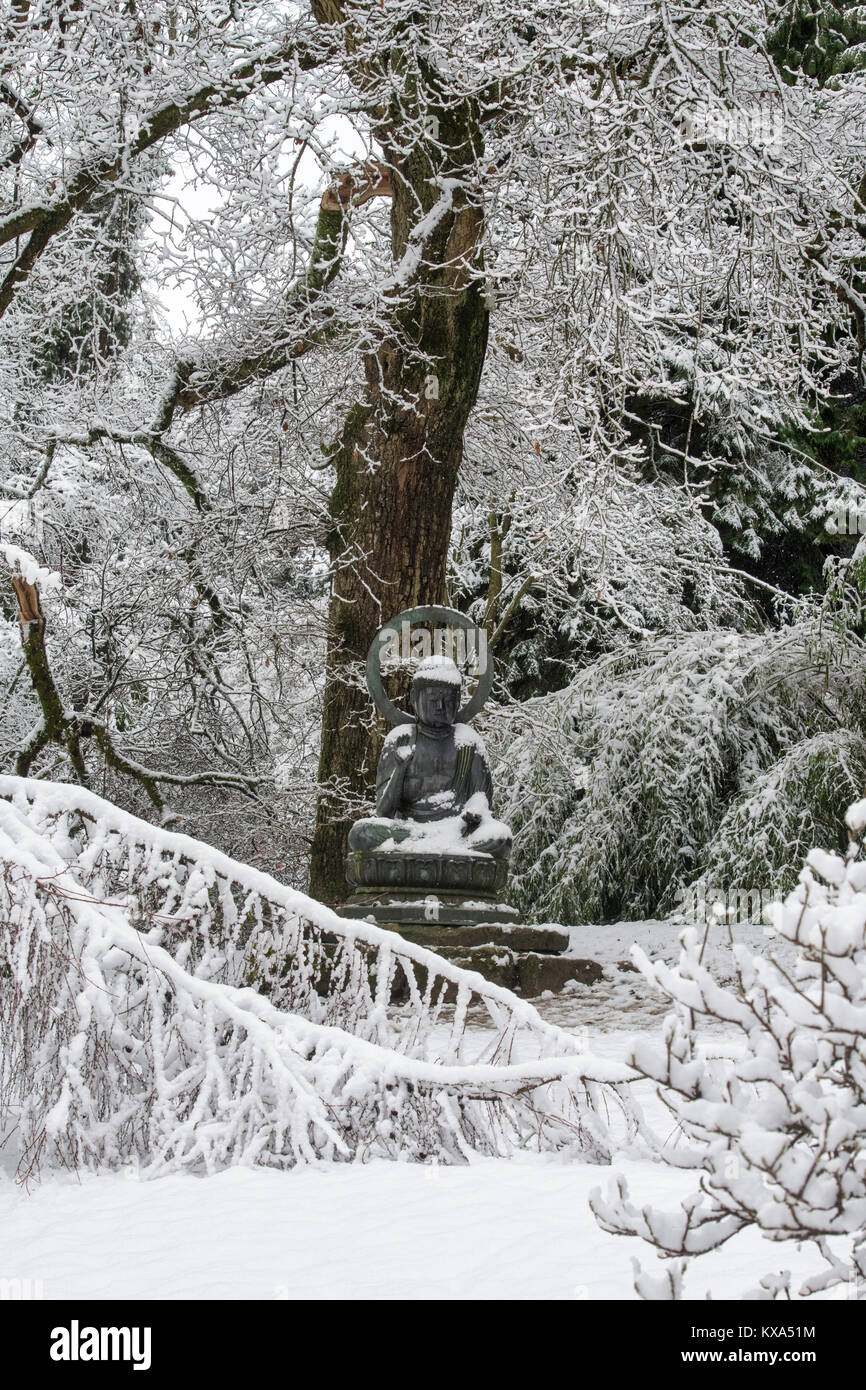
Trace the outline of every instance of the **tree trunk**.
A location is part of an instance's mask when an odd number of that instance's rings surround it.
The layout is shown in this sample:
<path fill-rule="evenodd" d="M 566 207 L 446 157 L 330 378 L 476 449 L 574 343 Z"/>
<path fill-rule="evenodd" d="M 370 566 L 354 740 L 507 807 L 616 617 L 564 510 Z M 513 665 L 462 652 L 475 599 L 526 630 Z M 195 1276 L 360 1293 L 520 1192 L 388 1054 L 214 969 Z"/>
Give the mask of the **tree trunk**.
<path fill-rule="evenodd" d="M 477 121 L 469 102 L 447 110 L 423 103 L 424 117 L 437 136 L 435 142 L 416 144 L 406 153 L 380 133 L 392 184 L 391 238 L 394 263 L 398 267 L 410 244 L 411 229 L 443 199 L 443 179 L 461 181 L 453 190 L 453 200 L 421 245 L 421 259 L 365 366 L 366 387 L 363 399 L 349 413 L 335 459 L 337 482 L 329 504 L 332 521 L 329 545 L 333 566 L 319 780 L 320 792 L 311 868 L 311 891 L 323 901 L 338 902 L 347 893 L 344 869 L 347 830 L 357 813 L 358 797 L 370 797 L 378 748 L 370 732 L 371 702 L 363 682 L 363 665 L 370 644 L 382 623 L 406 608 L 443 601 L 453 502 L 468 415 L 476 400 L 486 347 L 488 319 L 484 288 L 480 282 L 482 210 L 472 182 L 481 152 Z"/>

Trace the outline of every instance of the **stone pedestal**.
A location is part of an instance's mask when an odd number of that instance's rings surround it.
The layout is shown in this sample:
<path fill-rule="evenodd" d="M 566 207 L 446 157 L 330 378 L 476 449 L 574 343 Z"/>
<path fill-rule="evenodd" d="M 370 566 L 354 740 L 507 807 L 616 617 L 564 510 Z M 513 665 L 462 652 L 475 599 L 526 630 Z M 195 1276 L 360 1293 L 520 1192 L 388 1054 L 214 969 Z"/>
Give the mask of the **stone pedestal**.
<path fill-rule="evenodd" d="M 438 925 L 448 930 L 463 926 L 475 926 L 490 923 L 518 923 L 519 915 L 513 908 L 492 898 L 470 897 L 457 893 L 427 892 L 417 889 L 406 890 L 402 892 L 385 889 L 370 889 L 353 893 L 339 909 L 342 916 L 370 919 L 380 925 L 395 928 L 403 926 Z"/>
<path fill-rule="evenodd" d="M 518 922 L 518 913 L 499 899 L 507 879 L 507 863 L 480 855 L 440 855 L 410 852 L 353 851 L 346 858 L 346 876 L 355 891 L 340 909 L 343 915 L 364 918 L 389 927 L 430 924 L 451 927 L 491 923 Z"/>
<path fill-rule="evenodd" d="M 468 898 L 479 894 L 489 896 L 501 893 L 507 881 L 507 863 L 503 860 L 496 860 L 488 855 L 472 854 L 439 854 L 410 851 L 392 851 L 360 850 L 348 853 L 346 864 L 346 875 L 349 883 L 359 889 L 417 890 L 418 895 L 424 896 L 426 892 L 462 893 Z"/>

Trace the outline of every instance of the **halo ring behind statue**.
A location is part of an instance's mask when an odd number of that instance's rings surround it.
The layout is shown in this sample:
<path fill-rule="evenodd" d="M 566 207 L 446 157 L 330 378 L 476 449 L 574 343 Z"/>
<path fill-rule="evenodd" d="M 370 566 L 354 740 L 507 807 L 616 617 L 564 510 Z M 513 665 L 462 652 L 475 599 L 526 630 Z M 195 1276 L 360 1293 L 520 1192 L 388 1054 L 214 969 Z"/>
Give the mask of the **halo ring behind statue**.
<path fill-rule="evenodd" d="M 402 623 L 434 622 L 466 631 L 479 630 L 479 625 L 458 611 L 444 606 L 428 605 L 404 611 L 385 623 L 376 635 L 368 651 L 366 670 L 367 685 L 377 707 L 389 722 L 395 725 L 414 722 L 413 716 L 399 708 L 386 694 L 382 680 L 380 665 L 381 641 L 383 634 L 389 631 L 400 632 Z M 472 697 L 458 712 L 455 722 L 468 723 L 480 712 L 490 693 L 493 677 L 492 662 L 488 660 L 478 678 L 476 689 Z"/>

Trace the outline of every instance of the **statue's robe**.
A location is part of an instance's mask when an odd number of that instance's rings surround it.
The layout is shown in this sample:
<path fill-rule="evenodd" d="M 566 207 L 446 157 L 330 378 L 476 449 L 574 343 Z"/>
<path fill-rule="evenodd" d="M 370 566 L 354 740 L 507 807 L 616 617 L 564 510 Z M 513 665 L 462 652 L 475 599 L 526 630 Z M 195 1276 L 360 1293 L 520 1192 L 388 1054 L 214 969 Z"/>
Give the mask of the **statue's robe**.
<path fill-rule="evenodd" d="M 409 754 L 414 754 L 417 738 L 417 725 L 409 724 L 396 728 L 386 741 L 377 767 L 376 798 L 377 810 L 381 816 L 402 816 L 423 823 L 459 813 L 471 797 L 480 792 L 486 797 L 488 807 L 492 807 L 492 779 L 482 741 L 465 726 L 457 726 L 453 744 L 456 749 L 456 765 L 452 776 L 444 776 L 434 779 L 442 784 L 432 787 L 425 795 L 419 787 L 419 796 L 408 798 L 404 794 L 398 806 L 388 805 L 387 789 L 396 770 Z M 413 767 L 410 763 L 407 779 L 411 787 Z"/>
<path fill-rule="evenodd" d="M 351 850 L 373 850 L 388 841 L 403 842 L 412 837 L 412 824 L 423 825 L 458 817 L 470 801 L 475 827 L 462 827 L 462 843 L 473 852 L 507 858 L 511 845 L 511 834 L 506 826 L 494 820 L 491 815 L 492 779 L 482 740 L 464 725 L 455 725 L 454 736 L 442 750 L 445 768 L 424 768 L 424 775 L 413 773 L 413 765 L 410 761 L 398 791 L 394 778 L 400 767 L 416 750 L 418 733 L 416 724 L 399 725 L 386 740 L 377 768 L 376 801 L 378 816 L 357 821 L 348 835 Z"/>

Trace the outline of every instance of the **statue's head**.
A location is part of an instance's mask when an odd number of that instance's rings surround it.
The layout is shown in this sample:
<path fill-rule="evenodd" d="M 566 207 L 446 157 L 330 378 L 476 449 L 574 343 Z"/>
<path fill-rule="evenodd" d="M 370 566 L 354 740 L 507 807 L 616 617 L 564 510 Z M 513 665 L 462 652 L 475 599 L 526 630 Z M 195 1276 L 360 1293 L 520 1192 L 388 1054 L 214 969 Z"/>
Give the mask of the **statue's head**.
<path fill-rule="evenodd" d="M 460 707 L 462 687 L 461 675 L 455 663 L 447 657 L 431 656 L 422 661 L 412 680 L 410 698 L 410 704 L 420 723 L 435 728 L 444 728 L 454 724 Z"/>

